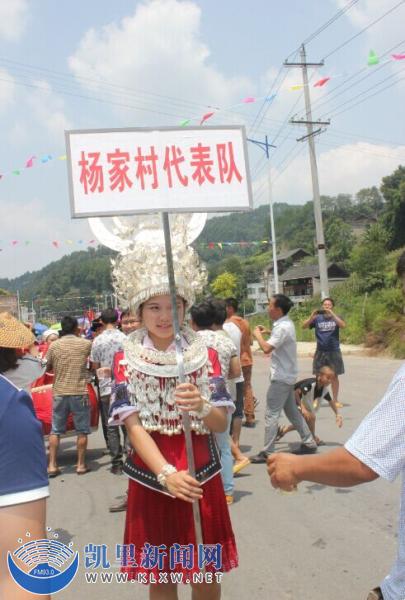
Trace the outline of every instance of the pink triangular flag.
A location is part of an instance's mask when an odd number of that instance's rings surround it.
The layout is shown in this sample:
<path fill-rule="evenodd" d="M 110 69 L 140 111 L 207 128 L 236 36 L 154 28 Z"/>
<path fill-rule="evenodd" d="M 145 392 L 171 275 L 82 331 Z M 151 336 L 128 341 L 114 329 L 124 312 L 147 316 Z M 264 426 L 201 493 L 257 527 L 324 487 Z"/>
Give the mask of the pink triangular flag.
<path fill-rule="evenodd" d="M 33 160 L 37 157 L 33 156 L 31 157 L 27 160 L 25 167 L 27 168 L 29 168 L 33 167 Z"/>
<path fill-rule="evenodd" d="M 200 126 L 201 125 L 215 114 L 215 112 L 209 112 L 211 113 L 206 113 L 202 118 L 200 122 Z"/>
<path fill-rule="evenodd" d="M 257 100 L 253 97 L 247 97 L 242 101 L 245 103 L 252 103 L 256 101 Z"/>
<path fill-rule="evenodd" d="M 405 58 L 405 54 L 392 54 L 392 58 L 395 60 L 399 61 L 400 60 L 404 60 Z"/>
<path fill-rule="evenodd" d="M 13 247 L 14 246 L 18 244 L 18 240 L 13 240 L 12 243 Z"/>
<path fill-rule="evenodd" d="M 59 242 L 57 241 L 52 241 L 52 245 L 56 248 L 60 247 L 59 246 Z"/>
<path fill-rule="evenodd" d="M 326 77 L 317 81 L 314 85 L 314 87 L 321 87 L 325 85 L 331 78 L 330 77 Z"/>

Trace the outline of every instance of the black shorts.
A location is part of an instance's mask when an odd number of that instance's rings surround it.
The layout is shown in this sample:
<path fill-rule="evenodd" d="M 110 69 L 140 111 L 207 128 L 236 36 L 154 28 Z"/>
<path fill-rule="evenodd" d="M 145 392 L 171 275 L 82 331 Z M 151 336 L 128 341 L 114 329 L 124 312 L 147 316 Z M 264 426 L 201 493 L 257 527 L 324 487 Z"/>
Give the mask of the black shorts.
<path fill-rule="evenodd" d="M 232 416 L 232 418 L 238 418 L 242 419 L 243 417 L 243 399 L 244 401 L 243 392 L 243 382 L 239 382 L 235 384 L 237 385 L 236 386 L 236 387 L 235 410 Z"/>
<path fill-rule="evenodd" d="M 335 371 L 336 375 L 344 374 L 345 370 L 342 355 L 340 350 L 336 351 L 325 351 L 317 350 L 314 357 L 313 362 L 313 374 L 317 374 L 323 366 L 329 366 Z"/>

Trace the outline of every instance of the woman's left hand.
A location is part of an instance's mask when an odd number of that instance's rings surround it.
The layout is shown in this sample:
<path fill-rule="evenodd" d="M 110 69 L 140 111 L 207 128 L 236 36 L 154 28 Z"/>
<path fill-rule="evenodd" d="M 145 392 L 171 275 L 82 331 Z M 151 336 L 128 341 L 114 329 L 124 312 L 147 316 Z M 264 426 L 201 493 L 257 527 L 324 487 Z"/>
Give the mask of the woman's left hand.
<path fill-rule="evenodd" d="M 204 403 L 204 401 L 197 387 L 190 383 L 182 383 L 177 386 L 175 393 L 176 403 L 178 407 L 182 410 L 187 412 L 194 411 L 198 412 L 202 410 Z"/>

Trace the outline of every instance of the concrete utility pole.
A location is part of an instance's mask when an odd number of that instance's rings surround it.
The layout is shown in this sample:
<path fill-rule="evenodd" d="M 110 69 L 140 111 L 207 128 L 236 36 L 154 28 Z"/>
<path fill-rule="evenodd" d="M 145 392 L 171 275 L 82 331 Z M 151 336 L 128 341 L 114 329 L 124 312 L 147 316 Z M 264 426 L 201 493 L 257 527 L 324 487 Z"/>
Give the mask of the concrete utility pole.
<path fill-rule="evenodd" d="M 330 121 L 321 122 L 312 120 L 311 102 L 308 79 L 308 67 L 319 67 L 324 65 L 324 63 L 306 63 L 306 54 L 304 45 L 302 45 L 300 55 L 301 59 L 301 63 L 292 63 L 284 62 L 284 66 L 289 67 L 299 67 L 302 69 L 304 94 L 306 111 L 306 120 L 297 120 L 291 119 L 290 122 L 294 124 L 305 124 L 307 128 L 307 135 L 296 141 L 303 141 L 307 138 L 309 150 L 313 193 L 313 200 L 315 221 L 320 278 L 321 296 L 323 298 L 329 296 L 329 288 L 327 268 L 327 263 L 322 214 L 320 198 L 319 183 L 314 136 L 322 133 L 322 126 L 330 125 Z M 319 126 L 315 131 L 313 125 Z"/>
<path fill-rule="evenodd" d="M 279 292 L 279 280 L 278 271 L 277 252 L 276 239 L 274 219 L 273 206 L 272 193 L 271 170 L 271 166 L 269 163 L 268 174 L 268 184 L 269 200 L 270 216 L 271 232 L 272 250 L 273 260 L 274 282 L 274 291 L 277 295 Z"/>
<path fill-rule="evenodd" d="M 269 147 L 277 147 L 268 142 L 268 137 L 266 134 L 264 143 L 247 137 L 247 141 L 255 144 L 265 151 L 268 161 L 268 184 L 269 202 L 270 220 L 271 232 L 272 254 L 273 258 L 274 292 L 279 294 L 279 279 L 278 274 L 277 251 L 274 218 L 272 194 L 271 175 L 271 168 L 269 152 Z"/>

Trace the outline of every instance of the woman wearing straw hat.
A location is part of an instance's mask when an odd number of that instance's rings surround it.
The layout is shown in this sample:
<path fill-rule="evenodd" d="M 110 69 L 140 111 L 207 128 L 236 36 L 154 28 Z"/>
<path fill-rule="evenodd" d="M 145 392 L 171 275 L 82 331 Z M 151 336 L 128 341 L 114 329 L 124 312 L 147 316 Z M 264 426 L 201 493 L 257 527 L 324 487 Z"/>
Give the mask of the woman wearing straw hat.
<path fill-rule="evenodd" d="M 3 373 L 18 368 L 18 349 L 29 347 L 35 342 L 32 332 L 8 313 L 0 313 L 0 320 L 0 508 L 0 597 L 21 600 L 27 600 L 33 596 L 17 587 L 9 575 L 6 563 L 7 551 L 12 552 L 16 549 L 21 532 L 29 532 L 31 539 L 45 538 L 45 523 L 46 499 L 49 495 L 46 458 L 42 434 L 42 427 L 35 414 L 31 398 L 27 392 L 18 388 Z"/>

